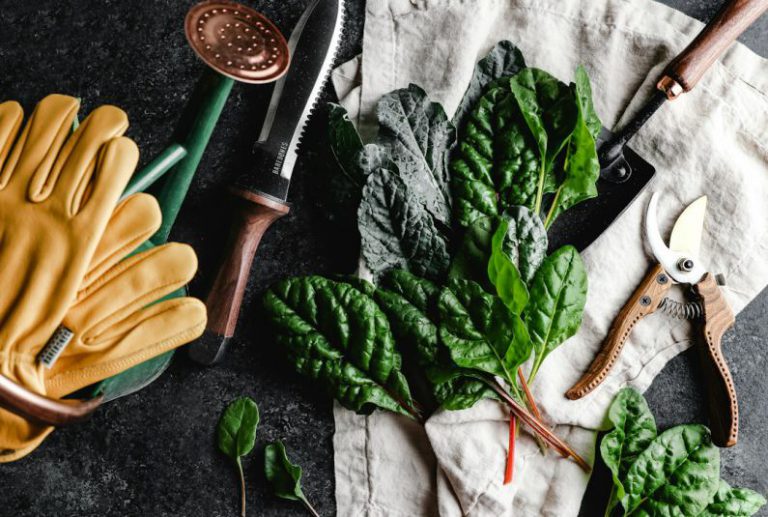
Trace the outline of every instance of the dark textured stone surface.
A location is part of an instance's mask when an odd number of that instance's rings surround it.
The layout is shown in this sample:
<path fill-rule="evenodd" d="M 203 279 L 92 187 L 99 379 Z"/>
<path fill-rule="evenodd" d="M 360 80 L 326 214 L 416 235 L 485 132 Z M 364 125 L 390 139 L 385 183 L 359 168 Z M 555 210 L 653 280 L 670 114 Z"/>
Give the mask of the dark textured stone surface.
<path fill-rule="evenodd" d="M 293 459 L 305 468 L 305 492 L 323 516 L 335 513 L 332 454 L 333 425 L 330 401 L 290 372 L 261 331 L 257 308 L 261 291 L 276 279 L 295 274 L 351 271 L 357 254 L 353 234 L 342 232 L 325 217 L 312 182 L 326 158 L 322 125 L 317 119 L 311 125 L 291 189 L 292 213 L 276 223 L 263 241 L 247 293 L 238 334 L 223 365 L 209 369 L 199 368 L 179 353 L 168 372 L 146 390 L 102 408 L 91 422 L 54 433 L 31 457 L 0 467 L 0 516 L 87 516 L 94 515 L 213 516 L 236 515 L 239 502 L 235 470 L 214 446 L 214 426 L 225 404 L 240 395 L 249 395 L 258 401 L 262 413 L 256 451 L 245 461 L 250 515 L 296 515 L 301 508 L 268 495 L 261 472 L 262 446 L 272 439 L 284 439 Z M 83 97 L 84 113 L 101 103 L 114 103 L 126 109 L 133 123 L 129 133 L 140 144 L 144 163 L 163 147 L 202 67 L 186 45 L 181 29 L 184 13 L 192 2 L 168 0 L 147 2 L 108 0 L 99 2 L 42 0 L 33 2 L 1 2 L 0 11 L 0 99 L 19 99 L 28 110 L 45 94 L 56 91 Z M 200 257 L 200 271 L 191 290 L 202 296 L 213 276 L 226 234 L 228 201 L 224 189 L 228 181 L 248 164 L 244 152 L 256 135 L 270 88 L 236 85 L 179 219 L 172 238 L 193 244 Z M 768 297 L 764 293 L 740 317 L 724 345 L 739 389 L 744 417 L 740 444 L 724 453 L 723 475 L 730 482 L 768 492 L 764 431 L 768 423 L 764 344 Z M 648 393 L 661 427 L 705 418 L 694 356 L 686 354 L 671 362 Z M 265 0 L 249 3 L 273 19 L 287 33 L 307 1 L 303 0 Z M 363 0 L 349 1 L 348 27 L 339 62 L 359 53 L 363 21 Z M 671 2 L 691 15 L 707 19 L 719 1 Z M 765 55 L 768 51 L 765 22 L 745 35 L 743 41 Z M 594 483 L 583 515 L 601 514 L 604 484 Z"/>

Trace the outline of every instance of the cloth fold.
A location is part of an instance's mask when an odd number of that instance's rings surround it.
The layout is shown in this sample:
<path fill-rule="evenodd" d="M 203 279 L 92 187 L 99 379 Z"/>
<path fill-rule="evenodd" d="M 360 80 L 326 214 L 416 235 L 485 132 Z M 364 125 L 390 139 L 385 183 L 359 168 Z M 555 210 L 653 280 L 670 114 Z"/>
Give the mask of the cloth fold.
<path fill-rule="evenodd" d="M 602 426 L 605 411 L 616 391 L 628 384 L 644 391 L 666 363 L 693 343 L 697 335 L 691 324 L 658 313 L 638 323 L 610 376 L 595 392 L 579 401 L 568 401 L 563 395 L 589 365 L 607 333 L 610 324 L 651 265 L 643 247 L 642 222 L 650 191 L 660 191 L 659 221 L 666 234 L 684 206 L 702 194 L 710 196 L 701 256 L 709 271 L 727 276 L 725 295 L 737 313 L 768 284 L 768 207 L 768 156 L 761 140 L 768 127 L 768 78 L 766 61 L 737 43 L 708 72 L 694 90 L 662 108 L 633 139 L 631 147 L 656 167 L 657 173 L 649 188 L 582 254 L 589 276 L 589 292 L 581 331 L 548 357 L 532 388 L 546 419 L 563 439 L 586 458 L 594 458 L 596 431 Z M 701 30 L 703 24 L 666 6 L 647 0 L 368 0 L 362 55 L 340 66 L 333 75 L 335 90 L 366 138 L 375 134 L 375 104 L 384 93 L 416 82 L 450 114 L 456 109 L 476 64 L 498 40 L 508 39 L 520 48 L 528 65 L 543 68 L 564 81 L 571 81 L 577 64 L 585 64 L 592 82 L 596 109 L 606 127 L 616 127 L 633 114 L 652 90 L 665 64 Z M 336 491 L 338 515 L 524 515 L 576 516 L 588 478 L 575 464 L 551 453 L 543 457 L 528 434 L 518 438 L 515 479 L 511 486 L 501 485 L 509 417 L 498 403 L 485 401 L 466 411 L 438 411 L 422 428 L 391 414 L 355 415 L 337 406 L 335 439 Z"/>

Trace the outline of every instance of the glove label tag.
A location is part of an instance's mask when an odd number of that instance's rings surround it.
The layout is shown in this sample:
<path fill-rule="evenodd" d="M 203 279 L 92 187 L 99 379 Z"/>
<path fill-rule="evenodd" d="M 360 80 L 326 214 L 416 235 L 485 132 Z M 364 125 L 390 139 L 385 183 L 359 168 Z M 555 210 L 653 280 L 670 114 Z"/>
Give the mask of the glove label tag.
<path fill-rule="evenodd" d="M 74 334 L 71 330 L 61 325 L 60 325 L 51 337 L 45 346 L 38 355 L 38 361 L 42 363 L 49 370 L 55 363 L 63 351 L 73 338 Z"/>

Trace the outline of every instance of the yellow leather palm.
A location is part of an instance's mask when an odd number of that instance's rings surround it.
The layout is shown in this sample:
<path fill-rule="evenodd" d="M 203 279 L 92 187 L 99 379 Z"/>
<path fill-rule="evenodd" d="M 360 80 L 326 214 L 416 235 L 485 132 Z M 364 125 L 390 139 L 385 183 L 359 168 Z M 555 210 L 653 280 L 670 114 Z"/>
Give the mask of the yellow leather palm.
<path fill-rule="evenodd" d="M 160 220 L 159 208 L 152 197 L 141 195 L 128 198 L 115 209 L 115 205 L 136 164 L 138 153 L 133 142 L 120 136 L 128 126 L 124 112 L 109 105 L 96 110 L 69 136 L 78 105 L 76 99 L 53 94 L 40 102 L 19 138 L 15 139 L 23 116 L 17 103 L 0 103 L 0 286 L 0 373 L 38 394 L 59 397 L 117 373 L 198 336 L 205 326 L 205 309 L 201 302 L 189 298 L 175 299 L 144 307 L 184 284 L 193 276 L 197 263 L 191 248 L 174 244 L 156 248 L 122 261 L 123 257 L 156 230 Z M 31 423 L 8 411 L 0 411 L 0 461 L 13 461 L 33 450 L 53 428 Z M 73 333 L 72 339 L 49 371 L 38 360 L 38 354 L 61 322 Z"/>

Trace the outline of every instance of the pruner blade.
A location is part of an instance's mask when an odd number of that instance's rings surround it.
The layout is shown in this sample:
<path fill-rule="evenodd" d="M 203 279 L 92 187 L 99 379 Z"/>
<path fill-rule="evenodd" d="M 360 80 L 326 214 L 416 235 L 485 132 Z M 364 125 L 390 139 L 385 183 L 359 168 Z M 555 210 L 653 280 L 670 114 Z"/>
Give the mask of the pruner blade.
<path fill-rule="evenodd" d="M 706 270 L 700 262 L 698 254 L 706 209 L 706 197 L 704 196 L 691 203 L 679 216 L 674 226 L 669 247 L 665 242 L 660 233 L 657 216 L 657 209 L 659 194 L 653 192 L 647 208 L 645 222 L 645 232 L 646 240 L 654 257 L 669 275 L 678 283 L 696 284 L 706 275 Z"/>

